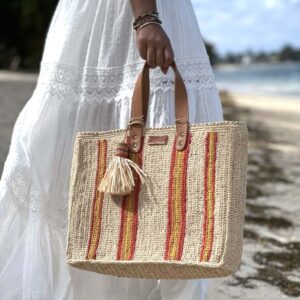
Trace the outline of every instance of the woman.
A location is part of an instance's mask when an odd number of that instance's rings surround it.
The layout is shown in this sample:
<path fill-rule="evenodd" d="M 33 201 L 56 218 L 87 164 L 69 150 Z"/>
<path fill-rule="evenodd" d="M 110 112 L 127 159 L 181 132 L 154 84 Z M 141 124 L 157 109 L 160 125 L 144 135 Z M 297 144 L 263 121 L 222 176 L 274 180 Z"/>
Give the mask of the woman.
<path fill-rule="evenodd" d="M 136 78 L 146 60 L 153 69 L 150 74 L 151 88 L 148 126 L 157 127 L 174 124 L 173 103 L 173 72 L 167 70 L 174 58 L 185 81 L 188 92 L 191 122 L 221 121 L 223 117 L 219 98 L 208 59 L 190 0 L 134 0 L 129 1 L 119 0 L 60 0 L 48 32 L 38 83 L 32 97 L 20 113 L 14 128 L 10 150 L 3 171 L 0 188 L 0 299 L 131 299 L 201 299 L 204 295 L 203 280 L 156 280 L 121 278 L 82 271 L 69 267 L 65 261 L 65 249 L 68 201 L 69 176 L 73 143 L 76 132 L 90 130 L 105 130 L 126 127 L 129 118 L 131 97 Z M 135 32 L 132 28 L 132 21 L 139 16 L 157 9 L 162 24 L 150 23 Z"/>

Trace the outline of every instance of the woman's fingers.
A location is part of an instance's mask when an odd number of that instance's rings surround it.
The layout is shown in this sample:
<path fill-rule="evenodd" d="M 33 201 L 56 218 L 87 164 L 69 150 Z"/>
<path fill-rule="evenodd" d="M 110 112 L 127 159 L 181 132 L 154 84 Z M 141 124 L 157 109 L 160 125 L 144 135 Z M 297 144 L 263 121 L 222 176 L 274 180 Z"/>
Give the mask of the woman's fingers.
<path fill-rule="evenodd" d="M 173 63 L 174 59 L 174 54 L 172 49 L 170 45 L 169 47 L 164 48 L 164 63 L 161 67 L 162 72 L 166 74 L 170 65 Z"/>
<path fill-rule="evenodd" d="M 158 47 L 156 50 L 156 66 L 164 66 L 165 62 L 165 57 L 164 53 L 165 49 L 162 47 Z"/>
<path fill-rule="evenodd" d="M 154 47 L 149 46 L 147 49 L 147 62 L 150 67 L 151 68 L 155 68 L 156 66 L 156 52 Z"/>
<path fill-rule="evenodd" d="M 173 63 L 174 59 L 174 53 L 172 48 L 171 45 L 170 46 L 165 48 L 164 54 L 165 60 L 165 64 L 166 66 L 170 66 Z"/>
<path fill-rule="evenodd" d="M 139 49 L 140 55 L 144 60 L 147 60 L 147 45 L 144 43 L 140 43 L 139 45 Z"/>
<path fill-rule="evenodd" d="M 168 69 L 167 65 L 166 67 L 165 64 L 165 48 L 163 47 L 161 47 L 156 50 L 156 62 L 157 66 L 160 66 L 163 73 L 166 74 Z"/>
<path fill-rule="evenodd" d="M 172 63 L 174 59 L 174 55 L 170 41 L 167 35 L 161 27 L 156 24 L 150 24 L 140 29 L 137 33 L 137 44 L 140 54 L 143 59 L 147 60 L 148 65 L 152 68 L 159 66 L 162 70 L 165 74 L 168 68 Z"/>

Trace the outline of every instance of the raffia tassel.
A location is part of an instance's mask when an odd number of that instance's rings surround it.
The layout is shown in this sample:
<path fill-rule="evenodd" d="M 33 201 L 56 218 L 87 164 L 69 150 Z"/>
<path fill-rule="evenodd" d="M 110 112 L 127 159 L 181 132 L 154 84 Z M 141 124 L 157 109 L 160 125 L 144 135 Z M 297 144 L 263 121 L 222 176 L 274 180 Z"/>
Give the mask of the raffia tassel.
<path fill-rule="evenodd" d="M 108 193 L 112 195 L 127 195 L 131 193 L 134 189 L 135 184 L 134 173 L 135 173 L 139 176 L 141 183 L 144 183 L 147 177 L 147 176 L 144 172 L 138 165 L 128 158 L 128 148 L 127 144 L 123 143 L 119 143 L 116 150 L 115 155 L 109 165 L 103 178 L 100 183 L 98 190 L 102 192 Z"/>

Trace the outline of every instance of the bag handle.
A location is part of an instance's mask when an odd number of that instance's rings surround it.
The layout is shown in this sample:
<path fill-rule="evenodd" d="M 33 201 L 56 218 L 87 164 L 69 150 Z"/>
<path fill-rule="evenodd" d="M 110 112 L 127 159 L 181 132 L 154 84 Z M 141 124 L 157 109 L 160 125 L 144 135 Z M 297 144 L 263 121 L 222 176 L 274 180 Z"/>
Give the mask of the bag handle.
<path fill-rule="evenodd" d="M 131 117 L 129 123 L 130 138 L 129 143 L 129 147 L 130 151 L 135 153 L 139 151 L 141 147 L 141 139 L 146 120 L 147 120 L 147 114 L 149 102 L 150 87 L 149 78 L 149 67 L 146 61 L 137 79 L 133 93 L 131 111 Z M 186 88 L 182 77 L 177 68 L 175 60 L 171 65 L 175 75 L 175 105 L 176 127 L 176 150 L 182 150 L 186 148 L 188 132 L 189 127 L 188 104 L 188 98 Z"/>

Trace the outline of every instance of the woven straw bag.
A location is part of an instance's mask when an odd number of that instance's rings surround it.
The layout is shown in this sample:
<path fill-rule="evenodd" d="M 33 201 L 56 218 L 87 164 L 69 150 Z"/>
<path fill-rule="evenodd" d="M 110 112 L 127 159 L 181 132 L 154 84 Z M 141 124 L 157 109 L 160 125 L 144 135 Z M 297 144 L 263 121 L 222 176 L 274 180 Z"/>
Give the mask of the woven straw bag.
<path fill-rule="evenodd" d="M 138 77 L 132 99 L 131 120 L 127 129 L 98 132 L 78 132 L 75 140 L 70 183 L 67 254 L 67 262 L 74 267 L 101 273 L 124 277 L 178 279 L 221 277 L 234 273 L 239 268 L 242 251 L 243 227 L 246 190 L 247 146 L 248 137 L 246 123 L 232 121 L 189 125 L 188 120 L 188 99 L 184 82 L 174 62 L 172 66 L 175 74 L 175 101 L 176 125 L 162 128 L 144 128 L 142 115 L 146 121 L 149 93 L 149 68 L 146 63 Z M 100 186 L 108 172 L 109 166 L 118 155 L 118 146 L 124 137 L 129 149 L 129 160 L 140 168 L 141 172 L 134 170 L 134 190 L 128 194 L 116 196 L 102 191 Z M 113 172 L 119 172 L 121 167 L 117 167 Z M 122 160 L 123 156 L 117 158 Z"/>

